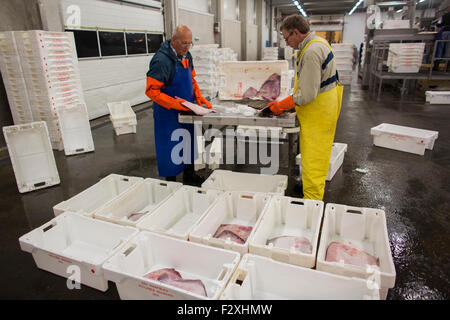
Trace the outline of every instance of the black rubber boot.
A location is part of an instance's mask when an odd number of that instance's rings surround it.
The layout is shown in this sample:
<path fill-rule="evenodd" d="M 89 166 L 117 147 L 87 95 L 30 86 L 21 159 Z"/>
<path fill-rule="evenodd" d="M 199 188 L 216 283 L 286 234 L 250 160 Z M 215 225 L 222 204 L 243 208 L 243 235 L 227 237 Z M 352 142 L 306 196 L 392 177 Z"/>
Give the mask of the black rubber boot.
<path fill-rule="evenodd" d="M 191 165 L 186 165 L 184 170 L 183 173 L 183 184 L 185 184 L 200 187 L 203 182 L 204 182 L 204 178 L 203 178 L 195 173 L 194 166 L 193 164 L 189 164 Z"/>

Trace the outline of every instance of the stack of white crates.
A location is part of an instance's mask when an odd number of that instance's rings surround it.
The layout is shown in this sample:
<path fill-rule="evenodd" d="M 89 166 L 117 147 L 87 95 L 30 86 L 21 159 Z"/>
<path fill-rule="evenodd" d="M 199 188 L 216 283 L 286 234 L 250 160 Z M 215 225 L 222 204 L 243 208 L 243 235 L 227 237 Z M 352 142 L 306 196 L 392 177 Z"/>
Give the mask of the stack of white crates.
<path fill-rule="evenodd" d="M 422 64 L 425 43 L 421 42 L 422 43 L 391 43 L 389 46 L 389 54 L 387 64 L 390 72 L 399 73 L 418 73 Z"/>
<path fill-rule="evenodd" d="M 195 78 L 199 86 L 203 96 L 213 99 L 218 95 L 222 61 L 237 61 L 237 54 L 230 48 L 218 48 L 219 44 L 208 44 L 206 45 L 197 45 L 193 48 L 190 51 L 193 57 L 194 65 L 196 76 Z"/>
<path fill-rule="evenodd" d="M 66 155 L 93 151 L 94 149 L 87 111 L 80 79 L 77 55 L 72 32 L 53 32 L 37 30 L 27 31 L 4 32 L 0 35 L 2 57 L 1 61 L 2 75 L 7 88 L 10 107 L 16 124 L 37 121 L 46 121 L 53 149 L 65 151 Z M 67 115 L 72 121 L 66 122 Z M 61 126 L 61 121 L 65 121 L 66 125 Z"/>
<path fill-rule="evenodd" d="M 218 82 L 220 71 L 218 67 L 219 61 L 219 54 L 218 45 L 210 44 L 212 45 L 197 45 L 193 48 L 190 51 L 193 57 L 193 59 L 196 76 L 195 78 L 198 84 L 203 96 L 207 97 L 208 96 L 212 99 L 216 97 L 218 93 Z"/>
<path fill-rule="evenodd" d="M 333 50 L 336 61 L 336 67 L 339 75 L 339 79 L 341 84 L 347 85 L 351 84 L 352 80 L 353 68 L 355 60 L 354 55 L 355 45 L 351 43 L 345 43 L 341 44 L 331 44 Z"/>
<path fill-rule="evenodd" d="M 219 50 L 218 48 L 219 54 L 219 63 L 226 61 L 238 61 L 238 56 L 236 52 L 233 49 L 229 48 L 220 48 Z"/>
<path fill-rule="evenodd" d="M 263 60 L 278 60 L 278 47 L 265 47 L 263 51 Z"/>
<path fill-rule="evenodd" d="M 33 116 L 31 110 L 27 93 L 26 85 L 24 79 L 22 67 L 20 61 L 19 53 L 18 53 L 14 36 L 14 31 L 0 32 L 0 68 L 9 103 L 14 124 L 17 125 L 33 122 Z"/>

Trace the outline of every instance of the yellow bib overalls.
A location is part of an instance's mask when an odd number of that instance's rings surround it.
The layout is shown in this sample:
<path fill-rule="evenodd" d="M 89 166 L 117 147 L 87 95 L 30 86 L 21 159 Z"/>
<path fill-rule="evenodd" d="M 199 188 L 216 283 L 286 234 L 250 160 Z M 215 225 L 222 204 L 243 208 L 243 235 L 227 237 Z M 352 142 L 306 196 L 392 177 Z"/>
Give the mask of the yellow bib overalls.
<path fill-rule="evenodd" d="M 341 107 L 343 91 L 343 86 L 337 82 L 335 88 L 325 92 L 319 93 L 314 101 L 300 106 L 296 106 L 296 111 L 300 126 L 300 148 L 302 168 L 302 178 L 304 198 L 307 199 L 322 200 L 324 195 L 325 181 L 328 173 L 330 157 L 336 129 L 336 126 Z M 328 44 L 320 40 L 311 40 L 303 49 L 300 53 L 297 59 L 297 65 L 306 49 L 312 42 L 322 42 L 332 50 Z M 296 71 L 294 94 L 298 89 L 298 75 Z"/>

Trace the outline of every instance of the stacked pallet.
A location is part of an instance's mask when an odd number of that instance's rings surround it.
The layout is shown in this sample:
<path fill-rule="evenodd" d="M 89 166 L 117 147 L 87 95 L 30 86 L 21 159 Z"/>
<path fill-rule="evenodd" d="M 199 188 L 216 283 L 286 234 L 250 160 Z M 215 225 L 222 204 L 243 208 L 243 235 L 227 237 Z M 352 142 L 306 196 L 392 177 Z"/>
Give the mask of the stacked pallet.
<path fill-rule="evenodd" d="M 422 64 L 425 43 L 421 42 L 422 43 L 393 43 L 389 44 L 389 52 L 387 64 L 390 72 L 399 73 L 418 73 Z"/>
<path fill-rule="evenodd" d="M 351 84 L 352 80 L 353 68 L 355 61 L 354 52 L 355 48 L 354 44 L 350 43 L 345 43 L 341 44 L 331 44 L 335 56 L 336 62 L 336 66 L 341 84 L 347 85 Z"/>

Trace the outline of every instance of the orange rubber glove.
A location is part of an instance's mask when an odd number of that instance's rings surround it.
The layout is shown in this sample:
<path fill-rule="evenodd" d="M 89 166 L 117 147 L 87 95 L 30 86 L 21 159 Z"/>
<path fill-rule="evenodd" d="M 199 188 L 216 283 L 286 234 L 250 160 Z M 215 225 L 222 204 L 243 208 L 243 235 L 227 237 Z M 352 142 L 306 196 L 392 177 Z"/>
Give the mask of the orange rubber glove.
<path fill-rule="evenodd" d="M 164 85 L 163 83 L 151 77 L 147 77 L 147 84 L 145 93 L 153 101 L 167 109 L 175 109 L 181 111 L 191 111 L 189 109 L 180 104 L 186 100 L 183 99 L 176 99 L 169 96 L 161 92 L 161 90 Z"/>
<path fill-rule="evenodd" d="M 280 114 L 285 111 L 287 110 L 295 107 L 295 104 L 293 100 L 293 96 L 290 96 L 280 101 L 274 101 L 269 103 L 268 106 L 269 106 L 271 111 L 276 114 Z"/>
<path fill-rule="evenodd" d="M 203 103 L 207 108 L 211 109 L 212 107 L 211 103 L 205 98 L 202 95 L 199 87 L 195 79 L 195 70 L 193 69 L 192 73 L 192 77 L 194 96 L 196 101 L 198 105 L 203 106 Z"/>

